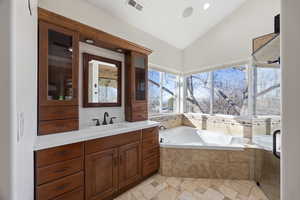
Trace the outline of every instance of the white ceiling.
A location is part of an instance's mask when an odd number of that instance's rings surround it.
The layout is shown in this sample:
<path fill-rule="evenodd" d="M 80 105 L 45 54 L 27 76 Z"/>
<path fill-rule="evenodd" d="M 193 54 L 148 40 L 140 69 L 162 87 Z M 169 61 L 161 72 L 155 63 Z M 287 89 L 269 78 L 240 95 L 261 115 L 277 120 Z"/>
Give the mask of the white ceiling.
<path fill-rule="evenodd" d="M 182 50 L 204 34 L 215 25 L 222 21 L 227 16 L 244 3 L 247 0 L 135 0 L 144 6 L 143 12 L 141 12 L 132 7 L 127 4 L 128 0 L 84 0 L 97 6 L 106 11 L 113 16 L 122 20 L 129 24 L 130 24 Z M 193 14 L 187 18 L 183 18 L 182 14 L 185 8 L 189 7 L 190 5 L 194 8 Z M 203 5 L 208 2 L 212 5 L 204 12 Z"/>

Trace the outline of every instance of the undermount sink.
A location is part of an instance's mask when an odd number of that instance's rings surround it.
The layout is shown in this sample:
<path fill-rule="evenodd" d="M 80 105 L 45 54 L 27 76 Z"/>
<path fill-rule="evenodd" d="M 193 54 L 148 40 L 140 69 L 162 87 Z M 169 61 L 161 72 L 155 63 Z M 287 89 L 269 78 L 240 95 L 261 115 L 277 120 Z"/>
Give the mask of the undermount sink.
<path fill-rule="evenodd" d="M 110 124 L 106 125 L 94 126 L 90 127 L 90 128 L 102 130 L 113 129 L 127 128 L 128 126 L 127 124 L 123 123 L 118 123 L 114 124 Z"/>

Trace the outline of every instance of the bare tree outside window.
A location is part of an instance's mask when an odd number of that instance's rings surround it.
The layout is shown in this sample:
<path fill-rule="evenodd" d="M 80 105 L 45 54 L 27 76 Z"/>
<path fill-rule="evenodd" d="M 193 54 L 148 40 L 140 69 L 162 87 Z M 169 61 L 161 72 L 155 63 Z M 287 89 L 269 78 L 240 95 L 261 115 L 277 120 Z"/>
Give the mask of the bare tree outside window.
<path fill-rule="evenodd" d="M 149 84 L 149 102 L 148 104 L 150 116 L 151 115 L 166 113 L 173 113 L 177 111 L 178 101 L 178 93 L 179 87 L 178 89 L 179 82 L 178 84 L 179 79 L 177 75 L 165 72 L 161 72 L 156 70 L 150 69 L 148 74 Z"/>
<path fill-rule="evenodd" d="M 265 68 L 257 67 L 257 84 L 256 105 L 256 114 L 259 115 L 280 115 L 280 69 L 278 68 Z"/>
<path fill-rule="evenodd" d="M 214 77 L 213 75 L 214 85 L 214 92 L 215 94 L 213 104 L 213 113 L 217 114 L 234 115 L 244 115 L 245 110 L 247 110 L 248 94 L 247 67 L 233 67 L 231 68 L 222 69 L 214 71 Z"/>
<path fill-rule="evenodd" d="M 204 73 L 194 74 L 186 78 L 187 94 L 186 100 L 187 112 L 198 113 L 203 113 L 207 114 L 210 113 L 210 91 L 209 78 L 209 74 L 210 73 L 206 72 Z"/>

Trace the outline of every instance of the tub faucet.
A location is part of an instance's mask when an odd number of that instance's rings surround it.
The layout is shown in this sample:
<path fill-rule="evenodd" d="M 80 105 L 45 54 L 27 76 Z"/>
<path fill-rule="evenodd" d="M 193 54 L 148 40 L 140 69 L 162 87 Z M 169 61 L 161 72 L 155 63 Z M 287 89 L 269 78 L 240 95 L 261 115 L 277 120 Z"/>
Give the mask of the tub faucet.
<path fill-rule="evenodd" d="M 159 128 L 159 130 L 166 130 L 167 129 L 164 125 L 160 125 Z"/>
<path fill-rule="evenodd" d="M 110 117 L 109 116 L 108 112 L 105 112 L 104 114 L 104 118 L 102 124 L 103 125 L 107 125 L 108 124 L 107 121 L 106 117 Z"/>

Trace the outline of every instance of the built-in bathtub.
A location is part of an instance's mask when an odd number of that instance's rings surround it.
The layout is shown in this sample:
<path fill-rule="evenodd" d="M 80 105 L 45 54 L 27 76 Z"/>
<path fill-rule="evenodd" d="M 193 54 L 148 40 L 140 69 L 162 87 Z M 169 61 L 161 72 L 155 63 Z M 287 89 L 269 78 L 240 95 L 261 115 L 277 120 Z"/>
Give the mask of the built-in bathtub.
<path fill-rule="evenodd" d="M 219 132 L 214 132 L 203 130 L 198 130 L 198 129 L 186 126 L 180 126 L 175 128 L 165 130 L 160 132 L 160 146 L 162 147 L 169 148 L 202 149 L 225 150 L 244 150 L 244 138 L 240 137 L 233 136 Z"/>
<path fill-rule="evenodd" d="M 160 131 L 160 139 L 161 141 L 160 146 L 161 164 L 160 173 L 165 176 L 169 176 L 195 178 L 207 178 L 230 179 L 240 179 L 255 180 L 255 161 L 256 149 L 252 148 L 245 148 L 243 137 L 235 137 L 227 134 L 223 134 L 220 132 L 213 132 L 195 129 L 195 128 L 184 126 L 174 128 Z"/>

